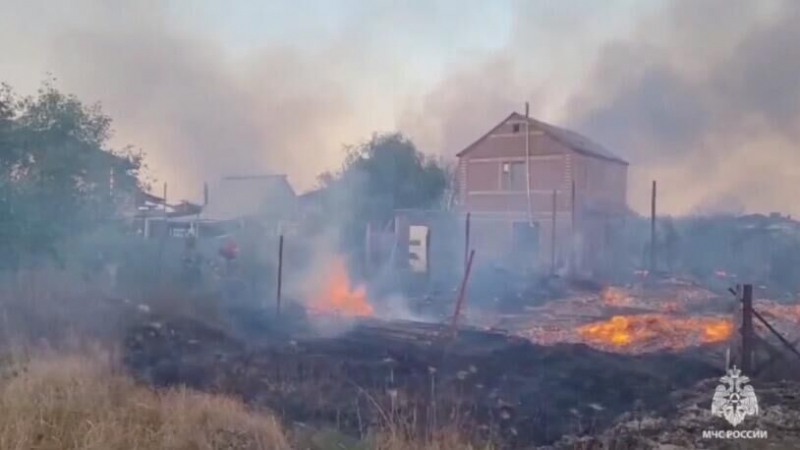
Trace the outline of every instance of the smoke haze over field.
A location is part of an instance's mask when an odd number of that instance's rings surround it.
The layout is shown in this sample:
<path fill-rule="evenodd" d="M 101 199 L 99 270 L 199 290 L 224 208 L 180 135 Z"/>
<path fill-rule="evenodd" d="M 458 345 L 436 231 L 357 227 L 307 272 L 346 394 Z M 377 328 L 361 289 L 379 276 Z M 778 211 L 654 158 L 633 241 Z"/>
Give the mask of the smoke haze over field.
<path fill-rule="evenodd" d="M 90 102 L 98 100 L 115 120 L 116 142 L 144 148 L 155 176 L 170 183 L 170 193 L 199 200 L 203 181 L 234 173 L 285 172 L 300 190 L 313 186 L 316 174 L 339 165 L 342 145 L 367 138 L 372 132 L 398 129 L 410 135 L 424 151 L 451 156 L 527 100 L 537 118 L 576 128 L 631 161 L 630 200 L 634 209 L 645 210 L 649 179 L 660 180 L 661 211 L 673 213 L 726 210 L 785 211 L 800 214 L 787 187 L 800 182 L 800 45 L 800 7 L 795 1 L 668 0 L 645 4 L 631 0 L 567 2 L 402 2 L 245 2 L 133 2 L 122 6 L 94 0 L 59 2 L 5 0 L 0 24 L 0 79 L 27 94 L 50 72 L 58 79 L 58 86 Z"/>
<path fill-rule="evenodd" d="M 641 168 L 632 185 L 641 187 L 648 178 L 660 179 L 668 193 L 664 198 L 666 210 L 684 212 L 694 209 L 755 209 L 800 211 L 794 204 L 790 187 L 800 181 L 800 152 L 796 146 L 800 137 L 800 33 L 800 4 L 791 1 L 769 2 L 735 2 L 716 0 L 699 2 L 673 2 L 661 16 L 644 19 L 631 40 L 605 45 L 585 83 L 571 101 L 568 114 L 577 127 L 612 147 L 625 149 L 629 158 Z M 630 196 L 641 205 L 648 192 L 640 190 Z"/>

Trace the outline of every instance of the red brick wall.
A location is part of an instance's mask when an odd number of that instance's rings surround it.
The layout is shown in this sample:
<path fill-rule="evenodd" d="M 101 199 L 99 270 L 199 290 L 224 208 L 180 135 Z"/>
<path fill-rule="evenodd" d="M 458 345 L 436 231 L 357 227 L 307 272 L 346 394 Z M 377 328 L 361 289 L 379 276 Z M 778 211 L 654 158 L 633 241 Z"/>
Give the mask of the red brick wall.
<path fill-rule="evenodd" d="M 526 192 L 504 193 L 473 193 L 469 195 L 466 206 L 468 211 L 491 212 L 516 212 L 527 216 L 528 209 Z M 549 214 L 552 210 L 552 191 L 536 191 L 531 193 L 531 208 L 534 214 Z M 570 210 L 570 195 L 567 190 L 557 191 L 556 202 L 557 211 L 562 212 Z"/>
<path fill-rule="evenodd" d="M 467 192 L 474 191 L 495 191 L 499 189 L 500 185 L 500 163 L 497 161 L 473 161 L 467 160 L 466 168 L 467 188 Z"/>
<path fill-rule="evenodd" d="M 627 166 L 622 164 L 577 154 L 574 160 L 574 166 L 576 186 L 576 195 L 579 204 L 613 208 L 624 208 L 626 204 L 627 174 Z"/>
<path fill-rule="evenodd" d="M 605 209 L 626 207 L 627 165 L 580 154 L 538 130 L 532 129 L 530 135 L 530 180 L 532 219 L 539 225 L 540 233 L 539 252 L 536 258 L 538 266 L 549 266 L 551 244 L 552 192 L 557 190 L 556 257 L 559 267 L 565 263 L 573 246 L 572 238 L 588 241 L 579 247 L 581 252 L 599 251 L 600 242 L 599 224 L 583 223 L 580 209 L 586 205 Z M 528 220 L 528 199 L 526 190 L 504 190 L 501 184 L 503 162 L 526 162 L 525 123 L 512 119 L 502 125 L 481 142 L 475 144 L 459 162 L 460 196 L 465 210 L 495 216 L 494 220 L 475 226 L 476 248 L 481 248 L 482 254 L 493 253 L 501 255 L 511 249 L 511 224 L 516 220 Z M 576 231 L 573 235 L 571 217 L 572 179 L 576 186 Z M 519 130 L 514 131 L 514 123 L 520 123 Z"/>

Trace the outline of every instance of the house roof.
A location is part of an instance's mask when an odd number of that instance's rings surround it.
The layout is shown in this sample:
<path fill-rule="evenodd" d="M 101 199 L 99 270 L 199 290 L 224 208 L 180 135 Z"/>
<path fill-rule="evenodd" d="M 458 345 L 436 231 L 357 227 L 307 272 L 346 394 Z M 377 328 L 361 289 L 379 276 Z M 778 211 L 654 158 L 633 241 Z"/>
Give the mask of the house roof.
<path fill-rule="evenodd" d="M 553 139 L 562 143 L 578 153 L 588 156 L 628 165 L 628 162 L 614 154 L 599 144 L 576 132 L 545 123 L 532 118 L 527 118 L 527 120 L 532 128 L 542 131 Z M 526 117 L 518 112 L 513 112 L 489 131 L 456 155 L 460 158 L 468 153 L 504 124 L 511 119 L 525 121 Z"/>
<path fill-rule="evenodd" d="M 284 189 L 288 191 L 293 195 L 297 195 L 289 182 L 286 174 L 257 174 L 255 175 L 233 175 L 225 176 L 221 179 L 225 182 L 230 182 L 234 181 L 245 182 L 252 186 L 256 186 L 273 188 Z"/>
<path fill-rule="evenodd" d="M 139 190 L 136 194 L 136 198 L 137 204 L 143 204 L 147 202 L 158 204 L 164 204 L 164 199 L 155 195 L 149 193 L 143 190 Z"/>

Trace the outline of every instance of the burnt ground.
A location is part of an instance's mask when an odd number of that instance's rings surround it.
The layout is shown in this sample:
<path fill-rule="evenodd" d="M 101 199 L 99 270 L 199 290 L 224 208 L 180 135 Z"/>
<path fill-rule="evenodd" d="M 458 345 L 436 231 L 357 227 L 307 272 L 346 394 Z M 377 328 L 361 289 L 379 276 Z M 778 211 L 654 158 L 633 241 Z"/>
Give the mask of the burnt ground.
<path fill-rule="evenodd" d="M 424 431 L 445 424 L 456 424 L 480 437 L 500 438 L 509 449 L 556 443 L 563 437 L 600 433 L 612 426 L 622 413 L 656 409 L 668 404 L 670 393 L 704 379 L 720 377 L 722 364 L 714 360 L 715 348 L 697 348 L 679 353 L 626 355 L 603 352 L 581 344 L 538 345 L 501 333 L 471 329 L 460 330 L 457 340 L 452 340 L 440 325 L 405 322 L 358 321 L 326 338 L 306 328 L 301 332 L 264 319 L 258 335 L 234 336 L 223 330 L 191 320 L 150 317 L 129 328 L 124 345 L 124 362 L 138 379 L 157 386 L 187 385 L 198 389 L 235 395 L 255 407 L 268 407 L 289 422 L 336 427 L 357 437 L 373 426 L 405 426 Z M 256 316 L 248 318 L 255 325 L 259 320 Z"/>
<path fill-rule="evenodd" d="M 733 427 L 723 419 L 710 415 L 710 405 L 713 392 L 719 381 L 715 378 L 702 381 L 671 393 L 658 410 L 626 412 L 617 419 L 613 425 L 592 436 L 567 435 L 552 445 L 544 447 L 548 450 L 605 449 L 625 450 L 732 449 L 800 449 L 800 384 L 796 381 L 772 381 L 750 380 L 758 397 L 759 415 L 747 417 L 738 427 Z M 767 433 L 767 437 L 762 439 L 724 439 L 703 437 L 703 430 L 716 431 L 753 430 Z"/>

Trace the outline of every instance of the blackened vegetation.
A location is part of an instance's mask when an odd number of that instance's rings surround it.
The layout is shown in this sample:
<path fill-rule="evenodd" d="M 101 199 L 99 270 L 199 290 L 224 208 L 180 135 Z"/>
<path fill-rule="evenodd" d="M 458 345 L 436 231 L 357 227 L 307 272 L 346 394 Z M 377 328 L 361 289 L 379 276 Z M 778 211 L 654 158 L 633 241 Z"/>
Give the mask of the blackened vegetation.
<path fill-rule="evenodd" d="M 410 427 L 419 434 L 446 424 L 460 426 L 473 436 L 499 438 L 511 448 L 553 442 L 566 434 L 598 433 L 623 412 L 665 406 L 670 392 L 693 384 L 698 380 L 720 375 L 717 367 L 708 363 L 701 348 L 690 353 L 632 356 L 604 353 L 582 345 L 561 344 L 545 348 L 501 333 L 462 328 L 454 341 L 444 325 L 404 322 L 360 321 L 338 337 L 322 338 L 308 331 L 266 333 L 246 342 L 210 326 L 190 321 L 152 319 L 130 328 L 125 343 L 125 363 L 139 379 L 155 385 L 183 385 L 238 396 L 254 406 L 271 408 L 288 421 L 336 426 L 357 436 L 372 427 Z"/>

